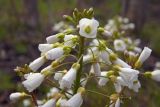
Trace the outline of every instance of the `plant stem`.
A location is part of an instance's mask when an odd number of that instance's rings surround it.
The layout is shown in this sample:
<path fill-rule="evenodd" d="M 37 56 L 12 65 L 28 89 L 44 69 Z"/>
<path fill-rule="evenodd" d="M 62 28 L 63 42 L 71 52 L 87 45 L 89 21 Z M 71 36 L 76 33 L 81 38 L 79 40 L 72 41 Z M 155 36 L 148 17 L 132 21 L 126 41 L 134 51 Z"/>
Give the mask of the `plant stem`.
<path fill-rule="evenodd" d="M 83 57 L 81 59 L 82 54 L 83 56 L 84 51 L 84 37 L 80 37 L 80 41 L 79 50 L 78 58 L 81 58 L 79 63 L 80 65 L 80 67 L 78 71 L 77 72 L 75 84 L 74 90 L 74 94 L 78 92 L 77 91 L 80 86 L 80 80 L 83 67 Z"/>
<path fill-rule="evenodd" d="M 32 100 L 33 102 L 35 107 L 38 107 L 37 101 L 35 96 L 33 92 L 29 93 L 31 94 Z"/>

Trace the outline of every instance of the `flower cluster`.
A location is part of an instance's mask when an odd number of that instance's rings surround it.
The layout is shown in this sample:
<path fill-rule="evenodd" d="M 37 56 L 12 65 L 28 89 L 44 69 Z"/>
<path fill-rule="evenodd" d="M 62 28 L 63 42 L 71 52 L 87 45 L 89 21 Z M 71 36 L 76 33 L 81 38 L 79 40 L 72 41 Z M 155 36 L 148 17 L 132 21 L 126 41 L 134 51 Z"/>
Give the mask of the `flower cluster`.
<path fill-rule="evenodd" d="M 13 101 L 19 100 L 20 98 L 24 99 L 23 104 L 27 107 L 32 104 L 29 99 L 30 97 L 34 105 L 38 107 L 80 107 L 83 103 L 84 98 L 87 92 L 89 91 L 86 86 L 91 78 L 95 78 L 98 80 L 97 83 L 100 87 L 106 86 L 108 82 L 111 82 L 115 88 L 114 89 L 114 93 L 108 96 L 110 103 L 105 105 L 107 105 L 110 107 L 119 107 L 124 98 L 129 98 L 130 96 L 127 97 L 124 92 L 126 89 L 135 91 L 133 92 L 138 92 L 141 85 L 139 78 L 141 76 L 155 80 L 160 82 L 160 70 L 156 69 L 152 72 L 145 72 L 141 71 L 142 66 L 144 62 L 148 59 L 151 54 L 152 50 L 146 46 L 142 49 L 138 46 L 140 42 L 139 38 L 135 40 L 125 35 L 126 30 L 134 28 L 134 24 L 130 23 L 128 19 L 126 18 L 119 17 L 109 21 L 105 27 L 100 26 L 99 22 L 94 18 L 93 14 L 93 10 L 92 8 L 88 10 L 84 9 L 82 13 L 76 9 L 73 12 L 73 16 L 63 16 L 67 21 L 73 25 L 64 27 L 64 23 L 60 23 L 53 28 L 60 32 L 59 33 L 46 37 L 46 43 L 39 44 L 38 48 L 41 54 L 38 58 L 31 62 L 30 64 L 23 67 L 18 67 L 14 70 L 22 77 L 24 81 L 22 83 L 27 92 L 18 92 L 10 94 L 10 99 Z M 51 86 L 50 91 L 48 92 L 43 100 L 39 100 L 35 96 L 34 92 L 43 82 Z M 86 71 L 86 65 L 90 67 L 90 71 Z M 44 66 L 46 62 L 51 63 L 45 67 Z M 63 27 L 67 29 L 61 29 Z"/>

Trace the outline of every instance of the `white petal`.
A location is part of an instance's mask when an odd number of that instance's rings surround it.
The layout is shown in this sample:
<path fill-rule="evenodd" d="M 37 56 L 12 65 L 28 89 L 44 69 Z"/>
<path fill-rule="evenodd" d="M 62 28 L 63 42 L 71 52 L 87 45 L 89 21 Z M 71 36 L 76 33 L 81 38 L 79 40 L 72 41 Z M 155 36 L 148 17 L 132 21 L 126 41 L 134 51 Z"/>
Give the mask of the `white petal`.
<path fill-rule="evenodd" d="M 101 69 L 99 63 L 93 63 L 93 66 L 94 72 L 96 76 L 100 76 L 101 74 Z"/>
<path fill-rule="evenodd" d="M 77 71 L 75 70 L 77 69 L 71 68 L 63 77 L 61 81 L 60 86 L 62 88 L 71 88 L 71 87 L 73 83 L 76 78 Z"/>
<path fill-rule="evenodd" d="M 22 95 L 22 93 L 18 92 L 14 92 L 16 93 L 11 93 L 10 96 L 10 100 L 13 101 L 17 101 L 19 98 L 20 100 L 20 98 Z"/>
<path fill-rule="evenodd" d="M 52 44 L 57 42 L 58 41 L 59 41 L 58 35 L 54 35 L 50 36 L 46 38 L 47 42 L 47 43 Z"/>
<path fill-rule="evenodd" d="M 36 88 L 40 86 L 40 85 L 43 81 L 45 76 L 40 73 L 32 73 L 34 74 L 30 74 L 27 78 L 28 79 L 22 82 L 22 83 L 26 89 L 30 92 L 31 92 L 36 89 Z"/>
<path fill-rule="evenodd" d="M 121 66 L 127 68 L 131 68 L 131 66 L 127 64 L 127 63 L 122 60 L 118 58 L 113 62 L 113 63 Z"/>
<path fill-rule="evenodd" d="M 53 45 L 51 44 L 39 44 L 38 48 L 40 51 L 44 53 L 52 49 L 53 47 Z"/>
<path fill-rule="evenodd" d="M 61 47 L 57 47 L 59 48 L 55 48 L 50 50 L 45 54 L 47 59 L 52 60 L 54 60 L 61 57 L 64 53 L 63 48 Z"/>
<path fill-rule="evenodd" d="M 120 99 L 118 98 L 115 104 L 115 107 L 120 107 Z"/>
<path fill-rule="evenodd" d="M 122 51 L 122 52 L 126 50 L 126 45 L 124 41 L 119 39 L 118 39 L 114 41 L 114 49 L 117 51 Z"/>
<path fill-rule="evenodd" d="M 156 81 L 160 82 L 160 70 L 156 70 L 151 73 L 152 75 L 152 79 Z"/>
<path fill-rule="evenodd" d="M 147 60 L 151 54 L 152 50 L 150 48 L 146 47 L 145 47 L 139 57 L 138 62 L 139 60 L 142 64 L 145 60 Z"/>
<path fill-rule="evenodd" d="M 44 64 L 46 60 L 44 56 L 42 56 L 36 59 L 32 62 L 29 64 L 29 68 L 34 71 L 36 71 Z"/>
<path fill-rule="evenodd" d="M 40 107 L 55 107 L 56 105 L 56 100 L 52 98 L 52 99 L 49 100 L 43 105 Z"/>
<path fill-rule="evenodd" d="M 78 93 L 76 94 L 72 97 L 66 102 L 66 107 L 80 107 L 82 105 L 83 101 L 81 94 L 82 93 Z"/>

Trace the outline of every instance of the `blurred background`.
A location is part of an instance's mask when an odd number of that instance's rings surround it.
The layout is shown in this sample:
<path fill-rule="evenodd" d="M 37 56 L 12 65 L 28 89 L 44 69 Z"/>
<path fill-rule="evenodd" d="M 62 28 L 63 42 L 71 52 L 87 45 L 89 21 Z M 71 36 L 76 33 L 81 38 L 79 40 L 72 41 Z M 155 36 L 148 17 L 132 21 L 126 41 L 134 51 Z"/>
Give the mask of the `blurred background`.
<path fill-rule="evenodd" d="M 71 15 L 74 8 L 82 9 L 87 8 L 93 7 L 95 12 L 96 19 L 102 22 L 104 26 L 107 22 L 107 20 L 116 16 L 119 15 L 130 18 L 131 22 L 135 23 L 136 27 L 132 35 L 142 40 L 142 47 L 146 45 L 152 48 L 153 52 L 151 57 L 146 67 L 150 69 L 154 68 L 154 63 L 160 59 L 160 0 L 0 0 L 0 83 L 0 107 L 19 107 L 10 103 L 8 96 L 11 92 L 17 91 L 17 82 L 21 81 L 16 75 L 13 69 L 17 66 L 21 66 L 25 64 L 30 62 L 38 56 L 39 54 L 37 47 L 39 43 L 45 43 L 45 37 L 55 33 L 52 29 L 53 25 L 59 21 L 63 20 L 62 16 L 65 14 Z M 144 80 L 142 87 L 139 94 L 134 94 L 133 100 L 126 100 L 122 106 L 123 107 L 160 107 L 160 84 L 150 81 Z M 104 97 L 92 94 L 89 94 L 89 99 L 86 98 L 86 101 L 83 107 L 104 107 L 107 100 Z M 93 83 L 90 88 L 97 91 L 96 85 Z M 108 89 L 104 90 L 98 88 L 98 90 L 105 91 Z"/>

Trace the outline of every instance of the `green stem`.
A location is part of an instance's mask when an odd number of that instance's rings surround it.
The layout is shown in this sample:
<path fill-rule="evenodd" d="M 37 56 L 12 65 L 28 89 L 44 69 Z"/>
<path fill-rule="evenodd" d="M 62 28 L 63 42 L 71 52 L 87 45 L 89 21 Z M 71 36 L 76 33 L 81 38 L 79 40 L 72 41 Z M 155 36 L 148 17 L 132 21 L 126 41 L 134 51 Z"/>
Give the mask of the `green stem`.
<path fill-rule="evenodd" d="M 81 59 L 82 54 L 83 56 L 84 51 L 84 37 L 80 37 L 80 41 L 79 50 L 78 58 L 81 58 L 79 63 L 80 65 L 80 67 L 77 73 L 76 78 L 74 90 L 74 94 L 77 93 L 78 88 L 80 87 L 80 83 L 81 75 L 83 67 L 83 57 Z"/>

